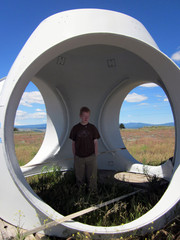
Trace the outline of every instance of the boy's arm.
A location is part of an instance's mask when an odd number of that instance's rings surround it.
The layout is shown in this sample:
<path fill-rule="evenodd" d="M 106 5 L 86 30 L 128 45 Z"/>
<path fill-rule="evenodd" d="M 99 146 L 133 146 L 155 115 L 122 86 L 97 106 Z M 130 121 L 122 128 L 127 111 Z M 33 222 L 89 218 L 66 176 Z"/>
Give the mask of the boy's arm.
<path fill-rule="evenodd" d="M 94 140 L 95 153 L 96 157 L 98 154 L 98 141 L 99 140 L 95 139 Z"/>
<path fill-rule="evenodd" d="M 75 141 L 72 141 L 72 150 L 74 157 L 75 155 Z"/>

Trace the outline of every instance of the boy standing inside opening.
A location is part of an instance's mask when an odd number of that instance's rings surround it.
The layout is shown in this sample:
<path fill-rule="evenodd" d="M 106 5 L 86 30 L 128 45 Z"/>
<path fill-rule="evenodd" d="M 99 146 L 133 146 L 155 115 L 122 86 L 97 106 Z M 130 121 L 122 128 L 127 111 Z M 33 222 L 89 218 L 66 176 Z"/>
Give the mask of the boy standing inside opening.
<path fill-rule="evenodd" d="M 70 134 L 70 138 L 72 141 L 72 149 L 74 157 L 74 164 L 76 180 L 77 185 L 80 186 L 87 184 L 88 187 L 90 191 L 96 191 L 97 189 L 97 166 L 96 157 L 98 153 L 98 141 L 97 141 L 100 137 L 99 133 L 97 129 L 93 124 L 89 123 L 90 114 L 90 110 L 86 107 L 82 107 L 80 110 L 80 116 L 81 122 L 75 125 L 72 129 Z"/>

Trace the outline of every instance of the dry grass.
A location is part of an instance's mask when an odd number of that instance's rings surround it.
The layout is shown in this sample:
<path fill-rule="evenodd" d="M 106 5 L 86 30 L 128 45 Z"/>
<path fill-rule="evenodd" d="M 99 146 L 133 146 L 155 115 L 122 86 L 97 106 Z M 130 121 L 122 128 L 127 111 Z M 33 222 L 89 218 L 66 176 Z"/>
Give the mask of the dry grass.
<path fill-rule="evenodd" d="M 145 127 L 147 128 L 135 129 L 121 129 L 121 132 L 122 138 L 127 149 L 134 158 L 143 163 L 154 165 L 158 165 L 165 161 L 174 155 L 175 139 L 175 132 L 174 127 Z"/>
<path fill-rule="evenodd" d="M 147 128 L 135 129 L 121 129 L 122 138 L 126 147 L 132 156 L 139 161 L 143 163 L 154 165 L 158 165 L 165 161 L 174 155 L 175 139 L 175 134 L 174 127 L 145 127 Z M 44 132 L 15 132 L 14 135 L 15 149 L 16 155 L 20 165 L 23 165 L 30 161 L 37 153 L 41 145 L 44 138 Z"/>
<path fill-rule="evenodd" d="M 15 149 L 16 155 L 20 165 L 21 166 L 27 163 L 28 162 L 35 156 L 39 149 L 41 145 L 44 138 L 44 132 L 22 132 L 16 131 L 18 132 L 14 132 L 14 137 Z"/>

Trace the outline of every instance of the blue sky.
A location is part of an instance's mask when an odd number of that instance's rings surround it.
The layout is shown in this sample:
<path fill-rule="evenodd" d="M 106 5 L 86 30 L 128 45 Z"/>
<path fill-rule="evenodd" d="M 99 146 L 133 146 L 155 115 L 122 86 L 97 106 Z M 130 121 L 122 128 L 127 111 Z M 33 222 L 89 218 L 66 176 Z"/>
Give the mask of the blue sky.
<path fill-rule="evenodd" d="M 141 22 L 147 29 L 158 45 L 161 51 L 174 60 L 177 65 L 180 66 L 180 33 L 179 29 L 180 23 L 180 0 L 169 0 L 65 0 L 29 0 L 25 1 L 19 0 L 1 0 L 0 9 L 0 29 L 1 33 L 0 42 L 0 79 L 6 76 L 17 55 L 31 34 L 39 24 L 42 21 L 50 15 L 66 10 L 78 8 L 99 8 L 112 10 L 122 12 L 135 18 Z M 162 123 L 174 121 L 168 100 L 161 88 L 153 85 L 140 86 L 129 93 L 122 106 L 120 117 L 120 122 L 131 122 Z M 38 90 L 33 84 L 29 84 L 21 100 L 20 105 L 17 111 L 16 124 L 36 124 L 46 122 L 46 113 L 42 98 Z"/>
<path fill-rule="evenodd" d="M 144 84 L 136 88 L 130 92 L 123 103 L 120 114 L 120 123 L 137 122 L 155 124 L 159 124 L 173 122 L 173 117 L 170 105 L 167 97 L 163 90 L 158 86 L 152 83 L 148 84 Z"/>

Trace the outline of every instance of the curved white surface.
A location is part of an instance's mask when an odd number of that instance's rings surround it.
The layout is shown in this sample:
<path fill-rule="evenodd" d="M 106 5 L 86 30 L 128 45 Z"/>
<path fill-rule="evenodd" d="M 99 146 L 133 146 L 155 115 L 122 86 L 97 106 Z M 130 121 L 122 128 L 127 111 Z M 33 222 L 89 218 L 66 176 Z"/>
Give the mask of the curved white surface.
<path fill-rule="evenodd" d="M 162 227 L 176 212 L 179 207 L 180 191 L 177 185 L 180 180 L 180 150 L 179 146 L 180 140 L 180 110 L 179 106 L 180 98 L 179 92 L 180 86 L 180 70 L 172 61 L 159 50 L 156 44 L 142 24 L 129 16 L 119 13 L 105 10 L 89 9 L 83 9 L 63 12 L 50 17 L 41 23 L 28 40 L 15 61 L 6 79 L 0 98 L 0 159 L 1 163 L 0 174 L 0 190 L 3 194 L 1 196 L 0 217 L 16 226 L 17 222 L 14 216 L 20 210 L 26 217 L 22 219 L 24 228 L 30 229 L 43 224 L 44 219 L 52 219 L 61 218 L 60 214 L 56 212 L 36 195 L 27 183 L 24 176 L 32 175 L 40 172 L 44 165 L 49 166 L 55 163 L 65 169 L 70 169 L 73 165 L 71 150 L 71 142 L 68 138 L 70 129 L 79 119 L 78 113 L 81 106 L 86 104 L 92 111 L 91 120 L 99 129 L 101 136 L 99 144 L 99 152 L 124 147 L 119 131 L 119 112 L 123 101 L 129 91 L 140 84 L 148 82 L 154 82 L 162 87 L 169 99 L 174 116 L 176 136 L 175 161 L 174 168 L 169 161 L 164 165 L 156 167 L 147 167 L 149 174 L 160 176 L 170 180 L 169 187 L 159 202 L 146 214 L 131 223 L 114 227 L 95 227 L 72 221 L 63 224 L 50 230 L 46 230 L 47 235 L 66 236 L 76 231 L 88 231 L 94 233 L 95 238 L 104 239 L 104 234 L 110 236 L 115 234 L 118 236 L 131 234 L 135 230 L 145 234 L 153 223 L 154 230 Z M 41 148 L 35 158 L 26 165 L 20 169 L 15 155 L 13 139 L 13 132 L 15 113 L 21 97 L 29 81 L 33 81 L 39 89 L 45 101 L 47 113 L 47 131 Z M 98 167 L 102 169 L 113 169 L 119 171 L 143 172 L 143 165 L 139 163 L 125 150 L 120 150 L 115 155 L 109 154 L 99 156 Z"/>
<path fill-rule="evenodd" d="M 7 78 L 3 77 L 5 78 L 0 79 L 0 96 L 1 94 L 5 80 Z"/>

